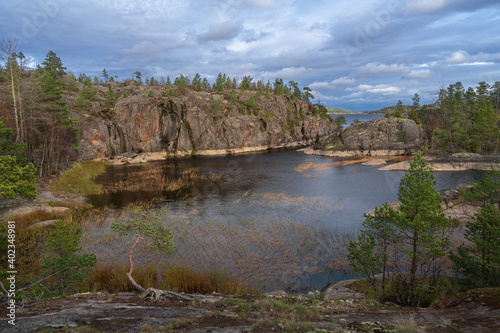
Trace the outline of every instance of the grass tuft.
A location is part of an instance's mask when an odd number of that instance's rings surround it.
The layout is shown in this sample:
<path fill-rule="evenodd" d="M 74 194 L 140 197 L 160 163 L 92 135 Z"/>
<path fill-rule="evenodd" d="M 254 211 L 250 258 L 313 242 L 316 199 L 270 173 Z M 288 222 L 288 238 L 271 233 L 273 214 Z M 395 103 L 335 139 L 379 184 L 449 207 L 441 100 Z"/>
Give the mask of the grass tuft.
<path fill-rule="evenodd" d="M 101 194 L 105 191 L 104 187 L 93 182 L 94 178 L 105 171 L 108 163 L 104 161 L 87 161 L 89 162 L 77 163 L 71 169 L 67 171 L 57 180 L 52 184 L 51 189 L 57 193 L 71 193 L 79 195 L 86 195 Z"/>

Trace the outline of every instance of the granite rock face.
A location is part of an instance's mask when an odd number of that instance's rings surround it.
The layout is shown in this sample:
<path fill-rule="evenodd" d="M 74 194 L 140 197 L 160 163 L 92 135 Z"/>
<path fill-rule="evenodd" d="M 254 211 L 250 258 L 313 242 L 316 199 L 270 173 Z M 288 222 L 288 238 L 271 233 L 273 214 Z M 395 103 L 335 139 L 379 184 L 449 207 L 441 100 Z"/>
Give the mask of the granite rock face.
<path fill-rule="evenodd" d="M 338 134 L 332 136 L 325 142 L 321 145 L 317 145 L 314 147 L 327 151 L 326 155 L 333 156 L 349 156 L 372 155 L 405 155 L 412 154 L 421 147 L 424 141 L 424 136 L 423 132 L 413 120 L 393 117 L 389 118 L 384 117 L 361 123 L 352 125 L 346 128 Z"/>
<path fill-rule="evenodd" d="M 253 150 L 262 150 L 272 148 L 310 144 L 338 132 L 338 127 L 331 118 L 318 116 L 312 106 L 298 99 L 284 95 L 264 94 L 254 91 L 235 90 L 218 93 L 209 93 L 186 89 L 181 92 L 174 86 L 167 95 L 165 86 L 148 87 L 129 84 L 111 84 L 109 89 L 117 99 L 112 106 L 103 97 L 104 92 L 98 91 L 100 99 L 91 103 L 87 115 L 79 113 L 81 132 L 78 137 L 81 160 L 108 157 L 128 153 L 163 152 L 167 154 L 186 154 L 196 155 L 208 152 L 219 153 Z"/>

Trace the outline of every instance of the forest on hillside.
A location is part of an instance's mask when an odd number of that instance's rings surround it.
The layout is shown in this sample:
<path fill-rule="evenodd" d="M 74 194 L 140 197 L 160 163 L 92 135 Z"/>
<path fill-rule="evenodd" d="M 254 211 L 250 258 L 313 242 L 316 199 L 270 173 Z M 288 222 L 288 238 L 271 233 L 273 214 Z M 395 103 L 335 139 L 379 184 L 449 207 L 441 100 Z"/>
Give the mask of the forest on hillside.
<path fill-rule="evenodd" d="M 80 115 L 88 111 L 91 104 L 97 101 L 112 109 L 118 98 L 127 96 L 115 96 L 109 87 L 113 84 L 133 84 L 139 86 L 163 86 L 165 97 L 182 95 L 186 89 L 214 93 L 250 90 L 256 92 L 256 97 L 263 95 L 286 95 L 303 101 L 311 105 L 314 114 L 326 117 L 327 109 L 319 103 L 312 105 L 313 95 L 307 86 L 301 90 L 296 81 L 285 82 L 278 77 L 274 82 L 257 80 L 248 75 L 239 80 L 220 72 L 213 83 L 196 73 L 192 78 L 181 74 L 172 81 L 169 76 L 165 78 L 143 77 L 139 71 L 134 72 L 134 78 L 118 82 L 118 78 L 109 74 L 104 68 L 100 77 L 92 77 L 82 73 L 77 78 L 64 66 L 62 60 L 52 51 L 48 52 L 44 61 L 34 69 L 28 67 L 29 61 L 19 49 L 16 40 L 6 40 L 1 44 L 0 90 L 0 125 L 3 134 L 1 155 L 15 155 L 23 164 L 31 163 L 35 166 L 38 176 L 48 175 L 66 168 L 77 159 L 79 147 L 75 135 L 80 131 L 79 122 Z M 250 97 L 246 104 L 250 109 L 255 102 L 254 97 Z M 68 95 L 77 95 L 76 102 L 69 103 Z M 101 95 L 104 90 L 105 102 Z"/>

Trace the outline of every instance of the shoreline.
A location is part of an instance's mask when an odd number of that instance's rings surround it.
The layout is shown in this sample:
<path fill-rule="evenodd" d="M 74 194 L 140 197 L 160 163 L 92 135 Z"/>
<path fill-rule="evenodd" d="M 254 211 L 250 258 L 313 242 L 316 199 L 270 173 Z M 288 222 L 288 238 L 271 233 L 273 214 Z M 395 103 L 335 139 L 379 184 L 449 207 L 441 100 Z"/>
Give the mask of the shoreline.
<path fill-rule="evenodd" d="M 235 148 L 221 149 L 205 150 L 193 151 L 195 152 L 181 151 L 169 152 L 165 150 L 158 152 L 128 153 L 116 156 L 103 158 L 98 158 L 93 160 L 99 161 L 103 160 L 107 161 L 112 165 L 134 164 L 145 163 L 153 161 L 160 161 L 178 158 L 195 157 L 208 157 L 236 155 L 248 153 L 261 152 L 271 150 L 275 150 L 287 148 L 303 148 L 308 146 L 311 142 L 301 141 L 295 141 L 295 142 L 279 145 L 272 145 Z"/>
<path fill-rule="evenodd" d="M 309 146 L 299 150 L 309 155 L 314 155 L 330 157 L 347 157 L 370 156 L 410 156 L 414 154 L 418 149 L 392 149 L 370 150 L 322 150 L 316 149 L 311 146 Z"/>

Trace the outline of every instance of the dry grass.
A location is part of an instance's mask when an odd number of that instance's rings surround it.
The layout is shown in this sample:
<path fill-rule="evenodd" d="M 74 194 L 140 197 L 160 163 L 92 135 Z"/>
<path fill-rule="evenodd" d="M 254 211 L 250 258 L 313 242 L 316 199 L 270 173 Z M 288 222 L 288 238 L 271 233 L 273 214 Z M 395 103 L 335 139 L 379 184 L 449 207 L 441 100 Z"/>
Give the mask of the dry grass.
<path fill-rule="evenodd" d="M 259 291 L 254 287 L 243 284 L 240 280 L 229 274 L 216 270 L 205 272 L 195 270 L 186 266 L 176 266 L 161 270 L 157 265 L 144 265 L 134 268 L 133 278 L 140 284 L 145 287 L 152 287 L 189 293 L 198 293 L 207 294 L 215 292 L 225 294 L 254 294 Z M 94 268 L 90 277 L 82 286 L 93 291 L 106 291 L 112 293 L 133 291 L 133 288 L 126 275 L 129 269 L 128 265 L 122 264 L 100 264 Z"/>

